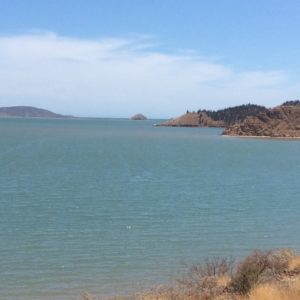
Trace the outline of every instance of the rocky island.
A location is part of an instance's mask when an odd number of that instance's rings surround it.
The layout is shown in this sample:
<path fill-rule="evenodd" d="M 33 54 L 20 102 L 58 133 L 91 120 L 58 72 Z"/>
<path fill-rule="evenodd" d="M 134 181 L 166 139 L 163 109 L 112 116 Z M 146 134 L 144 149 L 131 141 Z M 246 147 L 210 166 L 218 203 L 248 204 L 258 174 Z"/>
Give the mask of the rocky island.
<path fill-rule="evenodd" d="M 133 120 L 147 120 L 147 119 L 143 114 L 139 113 L 140 114 L 137 114 L 131 117 L 130 119 Z"/>
<path fill-rule="evenodd" d="M 75 118 L 73 117 L 54 113 L 48 110 L 43 109 L 29 106 L 13 106 L 11 107 L 0 107 L 0 117 L 11 117 L 32 118 Z"/>

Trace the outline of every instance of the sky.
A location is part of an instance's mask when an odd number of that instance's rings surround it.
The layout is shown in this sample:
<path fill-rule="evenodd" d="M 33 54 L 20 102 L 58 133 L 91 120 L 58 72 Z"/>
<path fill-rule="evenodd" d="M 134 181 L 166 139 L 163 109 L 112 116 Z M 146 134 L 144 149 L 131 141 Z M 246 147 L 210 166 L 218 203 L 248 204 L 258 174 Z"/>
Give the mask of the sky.
<path fill-rule="evenodd" d="M 300 62 L 299 57 L 300 1 L 293 0 L 111 0 L 0 0 L 0 106 L 28 105 L 44 108 L 59 113 L 91 117 L 127 117 L 140 112 L 151 118 L 168 118 L 183 114 L 186 110 L 213 109 L 248 103 L 275 106 L 287 100 L 300 98 Z"/>

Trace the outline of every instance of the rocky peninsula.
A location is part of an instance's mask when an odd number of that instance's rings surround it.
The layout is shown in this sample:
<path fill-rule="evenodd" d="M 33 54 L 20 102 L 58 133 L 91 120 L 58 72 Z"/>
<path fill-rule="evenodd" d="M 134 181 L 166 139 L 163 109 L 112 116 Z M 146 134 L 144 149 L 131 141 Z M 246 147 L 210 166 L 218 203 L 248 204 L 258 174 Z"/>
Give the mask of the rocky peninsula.
<path fill-rule="evenodd" d="M 196 112 L 189 112 L 177 118 L 169 120 L 157 125 L 160 126 L 183 127 L 220 127 L 225 128 L 223 134 L 224 135 L 233 136 L 256 137 L 287 138 L 300 138 L 300 100 L 295 100 L 293 101 L 288 101 L 277 107 L 268 109 L 267 107 L 252 104 L 242 105 L 214 111 L 204 110 L 200 110 Z"/>

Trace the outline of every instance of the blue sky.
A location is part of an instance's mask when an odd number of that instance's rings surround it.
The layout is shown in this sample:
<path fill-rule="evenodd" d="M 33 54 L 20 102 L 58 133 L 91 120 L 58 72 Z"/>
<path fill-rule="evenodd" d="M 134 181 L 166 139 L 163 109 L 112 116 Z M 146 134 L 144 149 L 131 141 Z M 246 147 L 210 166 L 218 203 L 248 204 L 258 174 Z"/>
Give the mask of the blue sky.
<path fill-rule="evenodd" d="M 272 106 L 289 99 L 299 98 L 300 84 L 299 36 L 300 22 L 300 2 L 295 0 L 217 0 L 213 1 L 173 0 L 112 0 L 108 1 L 84 0 L 45 1 L 29 0 L 0 0 L 0 106 L 31 105 L 48 108 L 58 112 L 87 116 L 101 116 L 124 117 L 141 111 L 150 117 L 169 117 L 183 113 L 186 109 L 217 108 L 250 102 Z"/>

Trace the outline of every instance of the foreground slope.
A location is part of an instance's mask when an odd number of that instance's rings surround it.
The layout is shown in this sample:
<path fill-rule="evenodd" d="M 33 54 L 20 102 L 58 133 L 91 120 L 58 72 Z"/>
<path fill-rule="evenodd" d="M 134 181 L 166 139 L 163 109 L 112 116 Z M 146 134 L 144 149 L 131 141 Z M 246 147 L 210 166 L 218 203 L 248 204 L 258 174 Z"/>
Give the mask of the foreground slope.
<path fill-rule="evenodd" d="M 238 261 L 226 258 L 217 258 L 207 259 L 201 264 L 192 266 L 188 272 L 182 277 L 176 280 L 174 284 L 159 286 L 148 291 L 139 293 L 130 297 L 114 297 L 109 300 L 126 300 L 130 299 L 137 300 L 300 300 L 300 257 L 293 251 L 286 249 L 281 250 L 263 251 L 256 250 L 242 260 Z M 86 293 L 83 296 L 83 300 L 92 300 L 101 299 Z"/>

